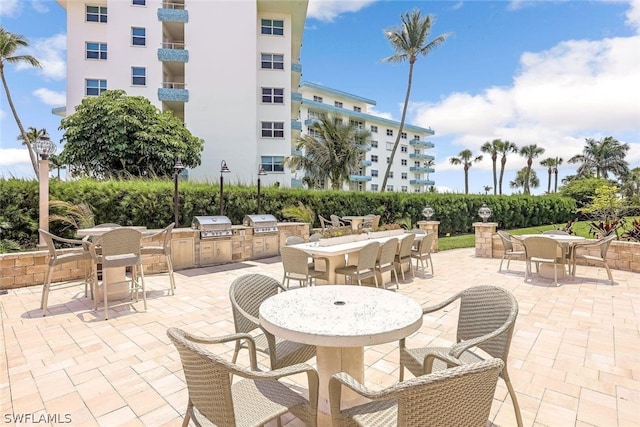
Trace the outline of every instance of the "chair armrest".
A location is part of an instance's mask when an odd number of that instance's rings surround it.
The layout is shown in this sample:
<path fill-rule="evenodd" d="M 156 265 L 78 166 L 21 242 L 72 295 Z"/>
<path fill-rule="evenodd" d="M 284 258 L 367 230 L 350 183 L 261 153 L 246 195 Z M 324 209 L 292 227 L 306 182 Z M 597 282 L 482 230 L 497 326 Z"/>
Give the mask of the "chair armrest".
<path fill-rule="evenodd" d="M 142 239 L 152 239 L 165 233 L 166 231 L 165 229 L 161 229 L 157 231 L 150 230 L 146 230 L 142 232 Z"/>
<path fill-rule="evenodd" d="M 452 303 L 456 300 L 460 298 L 461 293 L 457 293 L 459 294 L 454 295 L 447 299 L 435 305 L 431 306 L 422 306 L 423 312 L 423 314 L 427 314 L 432 312 L 437 311 L 447 306 Z"/>
<path fill-rule="evenodd" d="M 432 372 L 433 364 L 436 359 L 440 360 L 446 363 L 448 368 L 462 365 L 463 363 L 461 360 L 448 354 L 446 354 L 436 350 L 433 350 L 428 352 L 425 356 L 423 363 L 423 373 L 427 374 Z"/>
<path fill-rule="evenodd" d="M 380 390 L 372 390 L 368 388 L 347 373 L 343 372 L 333 374 L 329 382 L 330 405 L 331 409 L 332 417 L 340 412 L 341 392 L 342 386 L 344 386 L 356 393 L 364 397 L 373 401 L 385 400 L 392 399 L 397 391 L 398 383 Z"/>
<path fill-rule="evenodd" d="M 324 256 L 317 256 L 313 255 L 312 258 L 315 264 L 316 261 L 320 261 L 324 262 L 325 266 L 325 268 L 327 268 L 329 264 L 329 258 Z"/>
<path fill-rule="evenodd" d="M 69 244 L 86 246 L 89 242 L 87 240 L 81 239 L 83 240 L 73 239 L 69 239 L 56 236 L 54 236 L 51 238 L 55 241 Z"/>
<path fill-rule="evenodd" d="M 257 363 L 255 342 L 253 338 L 250 334 L 240 333 L 230 334 L 214 338 L 195 335 L 184 331 L 184 337 L 189 341 L 200 344 L 222 344 L 228 342 L 242 340 L 246 341 L 249 351 L 251 370 L 258 371 Z M 244 371 L 240 368 L 235 374 L 241 375 Z"/>

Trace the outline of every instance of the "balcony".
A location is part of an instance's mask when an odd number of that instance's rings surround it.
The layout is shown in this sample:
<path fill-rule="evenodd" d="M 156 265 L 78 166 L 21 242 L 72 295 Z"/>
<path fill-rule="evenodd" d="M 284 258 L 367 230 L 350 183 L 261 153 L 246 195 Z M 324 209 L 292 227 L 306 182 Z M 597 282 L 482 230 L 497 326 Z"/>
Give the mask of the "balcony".
<path fill-rule="evenodd" d="M 302 101 L 302 94 L 298 92 L 292 92 L 291 95 L 291 100 L 292 102 L 301 103 Z"/>
<path fill-rule="evenodd" d="M 302 74 L 302 65 L 298 62 L 293 62 L 291 65 L 291 70 L 293 73 Z"/>
<path fill-rule="evenodd" d="M 302 125 L 300 121 L 296 120 L 291 120 L 291 130 L 294 131 L 301 131 L 302 129 Z"/>
<path fill-rule="evenodd" d="M 181 62 L 186 63 L 189 59 L 189 51 L 183 48 L 185 47 L 184 43 L 163 43 L 162 48 L 158 49 L 158 60 L 165 62 Z"/>
<path fill-rule="evenodd" d="M 411 146 L 424 148 L 433 148 L 434 146 L 434 144 L 428 141 L 423 141 L 418 139 L 414 139 L 409 142 L 409 143 Z"/>
<path fill-rule="evenodd" d="M 412 166 L 409 171 L 414 172 L 433 173 L 436 171 L 432 168 L 426 167 L 421 167 Z"/>
<path fill-rule="evenodd" d="M 293 88 L 297 88 L 300 84 L 300 82 L 302 74 L 302 67 L 300 63 L 298 62 L 292 62 L 291 66 L 292 78 L 291 82 Z"/>
<path fill-rule="evenodd" d="M 367 144 L 364 144 L 360 146 L 364 151 L 368 151 L 367 152 L 372 150 L 372 149 L 371 145 Z"/>
<path fill-rule="evenodd" d="M 371 166 L 372 164 L 373 163 L 369 160 L 364 160 L 361 162 L 361 166 L 368 167 L 366 166 Z"/>
<path fill-rule="evenodd" d="M 371 179 L 373 178 L 369 176 L 357 175 L 349 175 L 349 179 L 350 181 L 359 182 L 365 182 L 373 180 Z"/>
<path fill-rule="evenodd" d="M 186 84 L 175 82 L 163 82 L 162 87 L 158 89 L 158 100 L 163 101 L 188 102 L 189 98 L 189 93 L 187 89 L 185 89 Z"/>
<path fill-rule="evenodd" d="M 435 160 L 434 156 L 429 155 L 420 153 L 410 153 L 409 157 L 412 159 L 429 160 Z"/>
<path fill-rule="evenodd" d="M 160 22 L 175 22 L 188 23 L 188 12 L 185 8 L 185 4 L 181 3 L 163 2 L 162 7 L 158 9 L 157 15 Z"/>
<path fill-rule="evenodd" d="M 291 151 L 291 155 L 294 156 L 302 156 L 303 154 L 301 150 L 292 149 Z"/>
<path fill-rule="evenodd" d="M 53 114 L 58 116 L 65 117 L 66 115 L 66 104 L 65 106 L 61 106 L 53 107 L 51 111 L 52 113 Z"/>
<path fill-rule="evenodd" d="M 302 179 L 296 179 L 292 178 L 291 181 L 291 187 L 294 188 L 301 188 L 303 187 L 303 183 Z"/>
<path fill-rule="evenodd" d="M 423 179 L 418 179 L 416 180 L 410 180 L 410 185 L 423 185 L 428 186 L 435 185 L 435 182 L 431 180 Z"/>
<path fill-rule="evenodd" d="M 321 121 L 319 118 L 309 118 L 305 120 L 304 123 L 306 126 L 310 126 Z"/>

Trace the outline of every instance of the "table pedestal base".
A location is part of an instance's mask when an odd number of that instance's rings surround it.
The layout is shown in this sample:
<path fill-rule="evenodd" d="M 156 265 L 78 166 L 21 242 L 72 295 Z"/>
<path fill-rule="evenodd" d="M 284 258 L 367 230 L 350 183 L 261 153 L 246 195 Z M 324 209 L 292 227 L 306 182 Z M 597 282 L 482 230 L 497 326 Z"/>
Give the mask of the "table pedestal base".
<path fill-rule="evenodd" d="M 116 300 L 122 300 L 130 297 L 129 285 L 126 281 L 126 271 L 124 267 L 120 267 L 116 268 L 105 268 L 102 272 L 102 284 L 99 285 L 94 296 L 99 302 L 103 302 L 103 287 L 106 282 L 108 287 L 107 290 L 109 301 Z"/>
<path fill-rule="evenodd" d="M 565 278 L 566 274 L 565 270 L 564 265 L 560 264 L 554 264 L 542 263 L 539 268 L 539 276 L 549 279 L 554 279 L 554 268 L 557 272 L 557 276 L 558 280 Z"/>
<path fill-rule="evenodd" d="M 364 351 L 363 347 L 317 347 L 317 367 L 319 378 L 318 421 L 318 426 L 331 426 L 331 419 L 329 399 L 329 381 L 332 375 L 339 372 L 345 372 L 349 374 L 359 381 L 364 383 Z M 350 390 L 342 387 L 342 408 L 361 403 L 361 397 Z"/>

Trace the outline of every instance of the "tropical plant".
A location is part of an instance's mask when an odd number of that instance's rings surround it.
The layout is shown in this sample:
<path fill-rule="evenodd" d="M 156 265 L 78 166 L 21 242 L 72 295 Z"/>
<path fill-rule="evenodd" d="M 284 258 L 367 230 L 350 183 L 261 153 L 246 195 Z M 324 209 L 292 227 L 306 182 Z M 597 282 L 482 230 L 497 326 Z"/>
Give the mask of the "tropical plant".
<path fill-rule="evenodd" d="M 524 188 L 527 183 L 531 187 L 535 188 L 539 187 L 540 183 L 535 170 L 529 170 L 525 167 L 517 172 L 516 176 L 513 181 L 510 181 L 510 187 L 514 189 L 520 188 Z"/>
<path fill-rule="evenodd" d="M 312 134 L 299 136 L 296 147 L 303 154 L 295 154 L 285 159 L 285 164 L 293 170 L 298 169 L 303 169 L 311 182 L 326 180 L 330 182 L 332 189 L 337 190 L 341 189 L 342 184 L 349 180 L 349 176 L 359 171 L 365 152 L 365 146 L 370 135 L 369 131 L 364 130 L 351 123 L 346 124 L 340 119 L 334 116 L 324 116 L 310 126 Z"/>
<path fill-rule="evenodd" d="M 502 146 L 504 143 L 499 139 L 495 139 L 491 142 L 484 143 L 481 147 L 482 152 L 491 156 L 492 163 L 493 181 L 493 185 L 494 195 L 498 194 L 497 193 L 497 158 Z"/>
<path fill-rule="evenodd" d="M 306 207 L 302 202 L 298 202 L 298 206 L 289 206 L 282 209 L 281 212 L 283 216 L 289 218 L 293 218 L 301 222 L 304 222 L 312 224 L 315 222 L 315 212 L 310 207 Z"/>
<path fill-rule="evenodd" d="M 498 144 L 498 151 L 501 155 L 501 167 L 500 171 L 498 184 L 499 188 L 499 195 L 502 195 L 502 186 L 507 156 L 510 153 L 515 153 L 519 150 L 516 144 L 509 141 L 501 141 L 500 139 L 500 144 Z"/>
<path fill-rule="evenodd" d="M 473 163 L 481 161 L 484 157 L 481 155 L 474 157 L 473 153 L 468 149 L 464 149 L 459 153 L 458 157 L 451 157 L 449 160 L 452 165 L 458 165 L 462 164 L 464 169 L 465 181 L 465 194 L 468 194 L 468 172 Z"/>
<path fill-rule="evenodd" d="M 634 218 L 631 224 L 631 228 L 625 231 L 620 237 L 629 241 L 631 241 L 640 242 L 640 220 L 636 218 Z"/>
<path fill-rule="evenodd" d="M 625 143 L 621 143 L 612 137 L 609 136 L 597 141 L 592 138 L 587 138 L 583 153 L 570 158 L 568 162 L 573 164 L 577 163 L 581 164 L 577 170 L 578 175 L 583 176 L 590 176 L 595 172 L 596 178 L 608 178 L 610 173 L 618 177 L 624 176 L 628 171 L 628 164 L 624 159 L 628 150 L 630 149 L 629 145 Z"/>
<path fill-rule="evenodd" d="M 27 147 L 35 175 L 39 180 L 38 173 L 38 165 L 36 153 L 34 151 L 29 138 L 23 127 L 12 99 L 6 79 L 4 69 L 5 63 L 14 64 L 26 63 L 37 68 L 41 68 L 40 62 L 34 57 L 30 55 L 15 55 L 16 51 L 20 48 L 24 48 L 29 46 L 27 40 L 21 35 L 11 33 L 5 30 L 4 27 L 0 26 L 0 76 L 9 105 L 19 129 L 22 137 L 23 143 Z"/>
<path fill-rule="evenodd" d="M 6 233 L 3 232 L 11 228 L 11 224 L 5 221 L 0 221 L 0 253 L 17 252 L 21 250 L 20 244 L 12 240 L 6 239 L 2 236 Z"/>
<path fill-rule="evenodd" d="M 555 181 L 554 192 L 557 192 L 557 184 L 558 170 L 558 166 L 562 164 L 563 159 L 559 157 L 551 158 L 551 157 L 540 161 L 540 165 L 547 167 L 548 171 L 548 184 L 547 193 L 551 193 L 551 184 L 552 174 L 555 174 Z"/>
<path fill-rule="evenodd" d="M 484 188 L 485 194 L 486 195 L 488 195 L 488 192 L 492 190 L 493 188 L 493 187 L 486 185 L 482 188 Z"/>
<path fill-rule="evenodd" d="M 630 204 L 640 205 L 640 167 L 636 167 L 628 172 L 622 179 L 621 189 L 621 193 L 627 198 Z"/>
<path fill-rule="evenodd" d="M 422 17 L 419 9 L 415 9 L 410 13 L 401 14 L 401 26 L 385 30 L 384 33 L 396 53 L 386 58 L 381 61 L 395 63 L 409 61 L 409 70 L 407 87 L 400 124 L 381 187 L 380 188 L 381 192 L 385 191 L 387 183 L 404 126 L 411 91 L 414 65 L 419 56 L 425 56 L 444 42 L 450 34 L 448 33 L 442 34 L 428 41 L 431 30 L 432 22 L 436 19 L 429 15 Z"/>
<path fill-rule="evenodd" d="M 52 200 L 50 203 L 50 207 L 54 212 L 58 211 L 62 212 L 50 215 L 50 222 L 58 221 L 74 229 L 89 228 L 94 226 L 95 224 L 93 209 L 86 203 L 74 204 L 66 201 L 56 200 Z"/>
<path fill-rule="evenodd" d="M 583 178 L 581 179 L 569 179 L 566 183 L 564 179 L 565 184 L 560 188 L 559 193 L 563 196 L 573 198 L 576 202 L 578 209 L 582 208 L 588 205 L 596 194 L 596 189 L 604 185 L 611 185 L 610 181 L 600 178 Z"/>
<path fill-rule="evenodd" d="M 185 167 L 194 167 L 200 164 L 200 155 L 205 141 L 192 135 L 179 118 L 174 116 L 172 112 L 160 112 L 147 98 L 140 96 L 127 96 L 124 90 L 107 90 L 97 97 L 86 97 L 76 108 L 75 113 L 62 119 L 60 129 L 65 131 L 63 137 L 66 143 L 60 157 L 62 162 L 73 167 L 74 173 L 101 179 L 113 176 L 154 176 L 168 177 L 174 175 L 175 158 L 180 158 Z"/>
<path fill-rule="evenodd" d="M 523 194 L 528 195 L 530 194 L 530 190 L 532 178 L 532 169 L 533 159 L 541 155 L 545 152 L 545 149 L 534 144 L 532 144 L 525 146 L 521 147 L 519 153 L 523 157 L 527 157 L 527 165 L 525 169 L 524 183 L 523 188 Z"/>

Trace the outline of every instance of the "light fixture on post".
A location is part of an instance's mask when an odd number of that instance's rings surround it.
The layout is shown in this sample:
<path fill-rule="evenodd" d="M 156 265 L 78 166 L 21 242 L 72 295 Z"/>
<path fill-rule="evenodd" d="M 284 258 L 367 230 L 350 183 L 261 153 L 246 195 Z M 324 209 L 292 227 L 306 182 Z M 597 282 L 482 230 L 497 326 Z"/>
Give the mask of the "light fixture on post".
<path fill-rule="evenodd" d="M 422 211 L 422 215 L 426 218 L 427 221 L 430 221 L 435 212 L 433 208 L 427 203 Z"/>
<path fill-rule="evenodd" d="M 50 139 L 47 133 L 43 131 L 37 138 L 32 145 L 35 152 L 40 156 L 38 173 L 39 187 L 39 228 L 49 232 L 49 156 L 55 153 L 57 148 L 55 144 Z M 41 234 L 39 237 L 39 246 L 43 247 L 46 245 Z"/>
<path fill-rule="evenodd" d="M 220 210 L 220 215 L 223 215 L 223 189 L 224 185 L 223 174 L 225 173 L 229 173 L 230 169 L 228 168 L 225 160 L 222 160 L 221 164 L 220 175 L 220 200 L 219 204 Z"/>
<path fill-rule="evenodd" d="M 267 175 L 261 164 L 260 163 L 259 168 L 257 182 L 257 214 L 260 214 L 261 206 L 261 180 L 260 176 L 264 176 Z"/>
<path fill-rule="evenodd" d="M 177 158 L 173 167 L 174 171 L 174 217 L 175 227 L 179 227 L 179 195 L 178 188 L 179 176 L 181 172 L 184 168 L 184 166 L 179 158 Z"/>
<path fill-rule="evenodd" d="M 485 204 L 487 203 L 483 203 L 478 212 L 478 215 L 482 218 L 483 222 L 487 222 L 488 218 L 491 216 L 492 212 L 490 208 Z"/>

